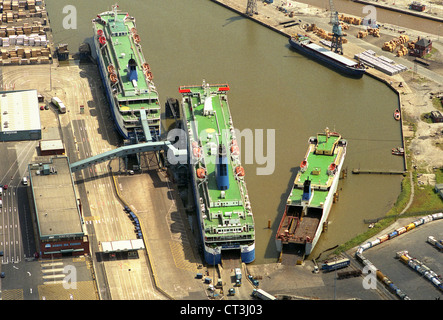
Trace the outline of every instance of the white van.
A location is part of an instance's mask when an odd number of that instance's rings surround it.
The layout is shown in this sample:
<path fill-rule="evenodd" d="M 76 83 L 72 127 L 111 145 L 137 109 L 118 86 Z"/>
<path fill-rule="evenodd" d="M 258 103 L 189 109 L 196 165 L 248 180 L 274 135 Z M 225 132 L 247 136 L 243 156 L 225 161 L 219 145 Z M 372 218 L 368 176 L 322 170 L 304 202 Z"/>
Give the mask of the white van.
<path fill-rule="evenodd" d="M 0 187 L 0 196 L 4 195 L 3 194 L 3 187 Z"/>
<path fill-rule="evenodd" d="M 27 185 L 28 183 L 28 179 L 25 175 L 22 179 L 22 183 L 23 185 Z"/>
<path fill-rule="evenodd" d="M 66 113 L 66 107 L 61 100 L 57 97 L 53 97 L 51 100 L 52 103 L 59 109 L 60 113 Z"/>

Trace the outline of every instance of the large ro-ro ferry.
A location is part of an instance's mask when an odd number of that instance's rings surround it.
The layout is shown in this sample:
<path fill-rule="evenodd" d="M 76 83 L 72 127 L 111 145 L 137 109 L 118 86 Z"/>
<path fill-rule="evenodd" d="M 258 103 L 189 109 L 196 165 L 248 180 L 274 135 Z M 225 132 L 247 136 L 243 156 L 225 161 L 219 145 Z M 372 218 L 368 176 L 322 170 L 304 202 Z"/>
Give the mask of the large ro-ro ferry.
<path fill-rule="evenodd" d="M 140 36 L 137 32 L 135 18 L 118 10 L 118 5 L 114 5 L 111 10 L 99 14 L 92 21 L 94 33 L 93 37 L 99 70 L 110 106 L 111 113 L 115 123 L 117 130 L 124 139 L 147 140 L 145 141 L 155 140 L 160 134 L 160 105 L 157 91 L 153 81 L 153 76 L 149 65 L 143 55 Z"/>
<path fill-rule="evenodd" d="M 203 85 L 185 86 L 180 86 L 179 91 L 182 95 L 183 126 L 187 134 L 187 140 L 191 180 L 204 253 L 206 263 L 213 265 L 221 263 L 222 254 L 241 257 L 242 262 L 249 263 L 255 260 L 255 233 L 254 220 L 245 181 L 245 171 L 240 162 L 239 151 L 227 98 L 227 93 L 230 89 L 227 84 L 211 85 L 203 81 Z"/>
<path fill-rule="evenodd" d="M 278 251 L 282 251 L 283 246 L 292 244 L 298 246 L 307 256 L 311 253 L 320 237 L 324 225 L 327 221 L 337 188 L 340 174 L 346 154 L 347 142 L 341 135 L 335 132 L 330 132 L 327 127 L 324 133 L 318 133 L 316 137 L 310 137 L 308 150 L 300 165 L 300 169 L 297 174 L 286 203 L 285 210 L 276 235 L 276 245 Z"/>

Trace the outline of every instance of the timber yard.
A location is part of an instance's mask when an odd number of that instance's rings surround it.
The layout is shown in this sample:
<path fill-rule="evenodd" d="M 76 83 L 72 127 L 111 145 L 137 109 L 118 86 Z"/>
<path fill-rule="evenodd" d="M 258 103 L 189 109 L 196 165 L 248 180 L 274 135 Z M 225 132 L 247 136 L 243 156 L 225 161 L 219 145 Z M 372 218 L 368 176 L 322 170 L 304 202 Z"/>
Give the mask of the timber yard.
<path fill-rule="evenodd" d="M 154 85 L 150 67 L 144 60 L 138 40 L 146 32 L 134 26 L 139 12 L 131 12 L 124 1 L 109 3 L 99 12 L 90 13 L 94 26 L 91 30 L 95 44 L 88 48 L 82 45 L 78 52 L 65 43 L 53 43 L 54 26 L 49 18 L 53 16 L 43 0 L 0 0 L 2 5 L 1 114 L 2 161 L 0 195 L 0 300 L 198 300 L 349 300 L 439 300 L 443 294 L 443 89 L 443 46 L 439 28 L 430 33 L 397 26 L 391 21 L 367 25 L 362 17 L 335 11 L 331 0 L 324 9 L 296 1 L 244 0 L 204 0 L 289 39 L 298 34 L 313 43 L 295 45 L 313 48 L 328 57 L 333 47 L 343 51 L 330 59 L 364 71 L 363 77 L 375 78 L 398 96 L 398 108 L 392 113 L 400 128 L 402 145 L 392 149 L 392 156 L 402 158 L 402 170 L 344 169 L 347 138 L 332 130 L 321 128 L 308 133 L 309 149 L 305 159 L 293 159 L 301 178 L 310 162 L 320 166 L 319 154 L 337 153 L 338 160 L 322 171 L 314 167 L 305 183 L 296 183 L 284 196 L 285 216 L 267 226 L 279 235 L 270 241 L 280 241 L 279 258 L 273 263 L 254 263 L 254 231 L 264 226 L 255 226 L 241 166 L 235 157 L 236 145 L 228 104 L 229 84 L 177 83 L 177 96 L 166 99 Z M 360 177 L 370 175 L 402 176 L 400 196 L 383 217 L 367 221 L 367 231 L 314 257 L 310 253 L 319 238 L 328 233 L 329 207 L 338 200 L 337 186 L 350 174 Z M 419 3 L 360 0 L 356 2 L 443 23 L 443 1 Z M 164 138 L 168 132 L 160 132 L 160 119 L 186 129 L 188 144 L 180 148 Z M 299 236 L 309 221 L 311 210 L 327 216 L 315 220 L 318 225 L 312 234 Z M 174 160 L 193 156 L 195 166 L 175 164 Z M 234 173 L 223 178 L 224 165 Z M 323 200 L 313 200 L 325 190 L 329 189 Z M 127 40 L 132 50 L 130 54 L 123 52 Z M 129 59 L 128 66 L 120 64 L 121 59 Z M 314 180 L 321 176 L 325 178 L 324 184 Z M 133 96 L 143 96 L 143 100 L 134 100 Z"/>

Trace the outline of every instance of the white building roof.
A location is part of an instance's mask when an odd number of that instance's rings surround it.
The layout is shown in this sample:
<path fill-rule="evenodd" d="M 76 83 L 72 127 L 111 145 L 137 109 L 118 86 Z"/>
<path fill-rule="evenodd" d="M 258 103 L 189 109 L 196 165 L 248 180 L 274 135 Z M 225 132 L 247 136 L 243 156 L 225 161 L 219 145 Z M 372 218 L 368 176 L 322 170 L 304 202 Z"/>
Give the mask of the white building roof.
<path fill-rule="evenodd" d="M 16 131 L 39 130 L 41 129 L 40 120 L 40 111 L 38 105 L 37 90 L 25 90 L 23 91 L 12 91 L 0 92 L 0 131 Z"/>

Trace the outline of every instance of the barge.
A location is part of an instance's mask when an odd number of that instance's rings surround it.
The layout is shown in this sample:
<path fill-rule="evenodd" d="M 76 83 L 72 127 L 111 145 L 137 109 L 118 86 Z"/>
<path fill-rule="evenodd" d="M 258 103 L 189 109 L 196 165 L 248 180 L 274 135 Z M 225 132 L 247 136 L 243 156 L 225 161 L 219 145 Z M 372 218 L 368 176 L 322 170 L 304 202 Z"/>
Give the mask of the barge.
<path fill-rule="evenodd" d="M 309 37 L 300 35 L 296 35 L 289 39 L 289 43 L 291 47 L 304 54 L 309 57 L 313 58 L 338 71 L 349 76 L 357 78 L 361 78 L 365 72 L 365 67 L 360 63 L 351 60 L 343 56 L 325 48 L 317 44 L 313 43 Z"/>

